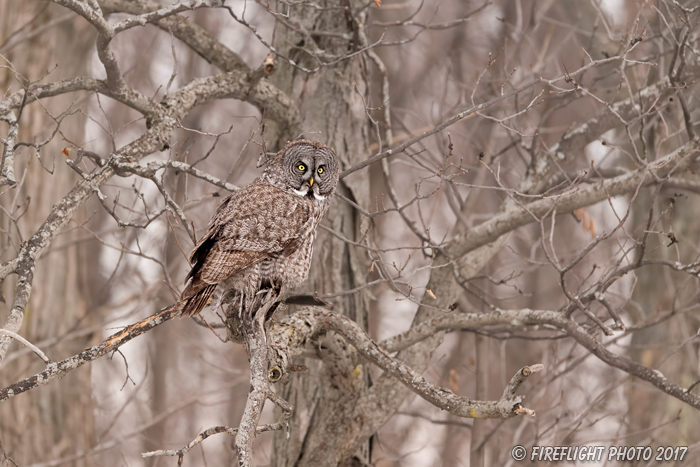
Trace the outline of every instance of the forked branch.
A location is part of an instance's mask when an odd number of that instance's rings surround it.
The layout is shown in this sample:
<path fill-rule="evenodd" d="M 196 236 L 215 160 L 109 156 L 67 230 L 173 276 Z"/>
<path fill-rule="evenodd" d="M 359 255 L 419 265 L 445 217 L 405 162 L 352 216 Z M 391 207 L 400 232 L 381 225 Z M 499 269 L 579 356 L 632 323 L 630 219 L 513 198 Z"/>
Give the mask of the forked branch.
<path fill-rule="evenodd" d="M 396 378 L 410 390 L 437 407 L 462 417 L 473 418 L 493 418 L 506 419 L 521 414 L 535 415 L 533 411 L 522 406 L 523 397 L 514 393 L 528 375 L 543 370 L 542 364 L 527 366 L 518 371 L 504 390 L 502 397 L 496 401 L 477 401 L 456 395 L 452 391 L 434 385 L 405 363 L 393 357 L 361 329 L 358 324 L 347 317 L 319 307 L 304 309 L 286 319 L 272 330 L 270 335 L 271 346 L 277 353 L 277 366 L 286 371 L 285 363 L 291 361 L 292 357 L 302 352 L 305 346 L 313 346 L 316 337 L 328 331 L 333 331 L 345 338 L 362 356 Z"/>

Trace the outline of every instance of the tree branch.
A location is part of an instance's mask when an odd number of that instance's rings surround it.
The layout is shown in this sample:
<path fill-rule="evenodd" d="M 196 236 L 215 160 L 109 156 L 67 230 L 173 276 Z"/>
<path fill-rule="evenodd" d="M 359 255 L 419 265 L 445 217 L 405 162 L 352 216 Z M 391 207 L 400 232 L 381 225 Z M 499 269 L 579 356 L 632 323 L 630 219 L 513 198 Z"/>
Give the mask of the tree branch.
<path fill-rule="evenodd" d="M 9 125 L 7 138 L 3 140 L 2 139 L 3 147 L 2 157 L 0 161 L 0 175 L 3 179 L 0 182 L 0 186 L 6 185 L 15 186 L 17 182 L 15 177 L 14 168 L 15 143 L 18 133 L 18 123 L 16 115 L 13 112 L 9 111 L 3 114 L 0 114 L 0 120 L 4 121 Z"/>
<path fill-rule="evenodd" d="M 265 116 L 277 122 L 290 139 L 301 132 L 302 124 L 302 119 L 297 103 L 266 79 L 253 79 L 255 72 L 243 60 L 240 56 L 221 43 L 204 29 L 181 16 L 174 15 L 155 21 L 156 25 L 165 31 L 170 32 L 210 63 L 215 65 L 225 72 L 235 72 L 240 79 L 238 85 L 245 84 L 237 95 L 225 96 L 236 98 L 250 103 L 256 106 Z M 147 0 L 135 1 L 113 0 L 104 0 L 100 2 L 105 11 L 112 12 L 126 12 L 137 15 L 146 15 L 161 8 L 160 4 Z"/>
<path fill-rule="evenodd" d="M 226 426 L 214 426 L 202 432 L 193 440 L 181 449 L 175 450 L 159 450 L 142 453 L 142 457 L 173 456 L 178 456 L 178 465 L 182 464 L 185 455 L 194 447 L 202 442 L 209 437 L 216 434 L 226 433 L 235 438 L 239 434 L 239 429 Z M 269 398 L 273 402 L 283 408 L 283 412 L 278 422 L 272 424 L 258 425 L 255 430 L 256 435 L 264 432 L 288 429 L 288 420 L 291 416 L 292 412 L 291 406 L 284 401 L 278 398 L 274 393 L 270 393 Z"/>
<path fill-rule="evenodd" d="M 540 325 L 551 326 L 564 332 L 605 363 L 649 382 L 664 392 L 699 410 L 700 410 L 700 397 L 690 393 L 678 385 L 668 382 L 660 371 L 643 366 L 627 357 L 613 353 L 580 325 L 560 312 L 544 310 L 520 309 L 522 310 L 498 310 L 486 313 L 447 314 L 428 320 L 416 325 L 407 331 L 382 342 L 381 346 L 389 351 L 394 351 L 406 348 L 434 335 L 436 331 L 473 330 L 488 326 L 499 325 L 513 327 Z"/>
<path fill-rule="evenodd" d="M 357 323 L 345 316 L 319 307 L 309 308 L 307 307 L 284 320 L 270 332 L 271 345 L 280 356 L 273 360 L 286 373 L 289 368 L 282 366 L 314 343 L 318 336 L 328 331 L 333 331 L 345 338 L 361 355 L 398 380 L 413 392 L 437 407 L 462 417 L 473 418 L 510 418 L 519 414 L 535 414 L 522 406 L 522 397 L 514 393 L 528 375 L 544 368 L 540 364 L 523 368 L 515 375 L 498 401 L 477 401 L 457 395 L 447 389 L 435 386 L 427 381 L 418 373 L 403 362 L 391 356 L 364 332 Z"/>
<path fill-rule="evenodd" d="M 448 389 L 437 387 L 427 381 L 419 374 L 404 363 L 392 357 L 373 340 L 353 321 L 342 315 L 325 310 L 318 310 L 319 317 L 327 323 L 328 328 L 340 334 L 345 338 L 365 357 L 396 378 L 413 392 L 437 407 L 462 417 L 475 418 L 495 418 L 506 419 L 524 413 L 534 415 L 534 411 L 524 408 L 521 403 L 523 398 L 514 393 L 528 375 L 543 370 L 543 365 L 539 364 L 522 368 L 511 380 L 498 401 L 477 401 L 458 396 Z"/>
<path fill-rule="evenodd" d="M 70 371 L 114 351 L 131 340 L 176 316 L 180 310 L 174 305 L 162 309 L 157 313 L 127 327 L 123 330 L 114 334 L 99 344 L 59 362 L 49 363 L 44 371 L 4 388 L 0 390 L 0 403 L 29 390 L 41 385 L 45 385 L 63 376 Z"/>
<path fill-rule="evenodd" d="M 258 294 L 251 308 L 254 312 L 249 314 L 244 311 L 240 321 L 242 328 L 245 346 L 248 351 L 251 373 L 250 378 L 251 384 L 243 415 L 239 427 L 239 431 L 236 437 L 235 443 L 239 467 L 249 467 L 254 465 L 253 441 L 257 432 L 258 423 L 266 400 L 271 392 L 268 377 L 268 348 L 264 325 L 267 314 L 274 305 L 278 296 L 271 290 L 264 295 Z M 231 311 L 236 314 L 239 311 Z"/>
<path fill-rule="evenodd" d="M 195 0 L 190 2 L 176 3 L 161 8 L 157 10 L 146 13 L 121 21 L 113 26 L 114 33 L 116 34 L 136 26 L 143 26 L 148 23 L 156 23 L 161 20 L 170 16 L 186 11 L 206 7 L 219 7 L 223 5 L 223 1 L 219 0 Z"/>
<path fill-rule="evenodd" d="M 675 152 L 632 172 L 594 183 L 578 185 L 566 193 L 560 194 L 517 206 L 510 210 L 496 215 L 487 221 L 450 240 L 444 248 L 449 257 L 456 258 L 474 249 L 492 242 L 502 235 L 531 222 L 538 221 L 555 208 L 558 214 L 569 213 L 579 208 L 595 204 L 603 200 L 629 193 L 638 187 L 659 181 L 682 170 L 695 160 L 700 152 L 700 140 L 696 139 L 687 143 Z"/>
<path fill-rule="evenodd" d="M 16 340 L 34 352 L 46 363 L 50 363 L 50 361 L 43 351 L 36 346 L 20 335 L 11 331 L 4 329 L 0 329 L 0 334 L 10 337 Z"/>
<path fill-rule="evenodd" d="M 247 72 L 251 70 L 240 56 L 224 45 L 201 26 L 193 23 L 183 16 L 175 16 L 165 17 L 155 22 L 156 26 L 167 32 L 170 32 L 208 62 L 213 64 L 224 71 L 242 71 Z M 156 2 L 148 0 L 133 1 L 129 0 L 99 0 L 105 13 L 113 13 L 122 12 L 142 16 L 159 10 L 163 6 Z"/>
<path fill-rule="evenodd" d="M 116 95 L 121 95 L 127 87 L 118 62 L 110 47 L 110 44 L 116 33 L 114 29 L 106 20 L 102 15 L 100 10 L 88 6 L 88 4 L 75 0 L 53 0 L 54 2 L 71 10 L 85 19 L 97 30 L 97 50 L 98 56 L 104 67 L 107 75 L 107 83 Z"/>
<path fill-rule="evenodd" d="M 153 116 L 151 127 L 138 138 L 120 149 L 109 158 L 107 164 L 79 181 L 68 195 L 53 207 L 49 215 L 41 226 L 23 246 L 18 254 L 15 272 L 20 276 L 15 291 L 15 298 L 10 314 L 3 328 L 9 331 L 17 333 L 23 321 L 24 311 L 30 297 L 34 268 L 36 259 L 70 221 L 73 215 L 94 191 L 99 193 L 100 187 L 115 174 L 114 166 L 123 161 L 134 161 L 160 150 L 168 144 L 171 132 L 188 113 L 197 105 L 216 99 L 229 97 L 244 98 L 249 91 L 246 74 L 232 72 L 193 81 L 167 98 L 164 106 L 157 107 L 157 114 Z M 8 337 L 1 337 L 0 342 L 0 366 L 5 356 L 10 342 Z M 133 103 L 126 97 L 129 93 L 121 93 L 126 102 Z"/>
<path fill-rule="evenodd" d="M 91 77 L 83 76 L 44 84 L 40 83 L 30 85 L 27 90 L 19 90 L 11 94 L 0 101 L 0 115 L 6 115 L 10 110 L 17 109 L 41 99 L 68 93 L 82 91 L 98 92 L 132 108 L 147 116 L 155 115 L 159 110 L 158 105 L 139 93 L 129 88 L 124 89 L 121 93 L 114 93 L 106 81 Z"/>

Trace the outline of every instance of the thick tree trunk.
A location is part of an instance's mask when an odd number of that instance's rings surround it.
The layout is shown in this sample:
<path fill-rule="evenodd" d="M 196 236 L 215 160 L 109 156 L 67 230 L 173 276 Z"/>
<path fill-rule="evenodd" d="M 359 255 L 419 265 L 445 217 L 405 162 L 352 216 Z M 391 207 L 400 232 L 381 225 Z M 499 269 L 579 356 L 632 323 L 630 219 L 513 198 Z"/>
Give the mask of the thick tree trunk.
<path fill-rule="evenodd" d="M 368 371 L 355 360 L 353 350 L 341 340 L 328 338 L 325 349 L 319 349 L 322 362 L 307 362 L 311 368 L 306 372 L 293 376 L 290 384 L 281 388 L 282 395 L 295 407 L 290 440 L 281 432 L 275 434 L 272 466 L 329 466 L 342 464 L 355 453 L 347 451 L 354 442 L 361 422 L 352 417 L 355 403 L 368 385 Z M 369 153 L 369 123 L 363 101 L 368 96 L 366 67 L 360 54 L 334 66 L 322 69 L 312 76 L 286 64 L 281 65 L 275 83 L 299 101 L 302 112 L 304 137 L 321 141 L 333 147 L 346 168 L 366 158 Z M 352 10 L 365 6 L 363 2 L 353 1 L 349 3 L 328 0 L 320 3 L 336 9 L 321 11 L 314 8 L 298 7 L 291 12 L 307 27 L 353 37 L 349 41 L 344 39 L 316 37 L 316 44 L 303 43 L 304 38 L 285 28 L 277 28 L 276 47 L 305 67 L 313 68 L 317 63 L 289 45 L 296 44 L 312 50 L 317 47 L 331 54 L 349 54 L 360 47 L 361 33 L 357 22 L 364 22 L 366 9 L 359 13 Z M 321 293 L 351 289 L 362 285 L 368 272 L 368 264 L 363 250 L 349 247 L 347 243 L 319 229 L 309 280 L 304 287 L 309 291 Z M 346 202 L 337 196 L 324 224 L 348 239 L 358 242 L 361 237 L 361 216 Z M 347 315 L 366 329 L 369 302 L 362 294 L 351 294 L 333 299 L 334 311 Z M 369 197 L 369 181 L 365 173 L 358 173 L 341 181 L 337 192 L 362 206 L 367 206 Z M 348 6 L 346 14 L 337 6 Z M 286 141 L 275 141 L 278 148 Z M 361 457 L 370 455 L 366 449 Z"/>

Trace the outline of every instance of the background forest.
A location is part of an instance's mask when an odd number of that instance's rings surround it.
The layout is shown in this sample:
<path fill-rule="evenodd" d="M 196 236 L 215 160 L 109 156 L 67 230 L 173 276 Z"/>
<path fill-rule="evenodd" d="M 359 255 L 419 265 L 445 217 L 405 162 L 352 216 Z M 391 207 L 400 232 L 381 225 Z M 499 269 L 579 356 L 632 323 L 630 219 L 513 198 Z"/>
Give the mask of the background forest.
<path fill-rule="evenodd" d="M 266 403 L 260 423 L 279 429 L 258 434 L 247 465 L 302 466 L 513 466 L 512 446 L 652 446 L 689 446 L 683 466 L 700 465 L 700 218 L 699 197 L 700 7 L 692 0 L 427 0 L 199 0 L 171 3 L 152 0 L 0 0 L 0 282 L 0 466 L 163 466 L 186 465 L 236 465 L 235 433 L 211 436 L 185 451 L 181 450 L 210 427 L 238 428 L 251 385 L 247 349 L 226 339 L 221 310 L 211 309 L 199 319 L 174 319 L 154 326 L 122 347 L 82 358 L 109 336 L 177 301 L 188 268 L 186 257 L 222 198 L 258 175 L 265 160 L 294 138 L 320 140 L 337 150 L 342 170 L 338 192 L 317 238 L 309 280 L 299 289 L 332 303 L 332 310 L 294 306 L 278 311 L 268 331 L 289 361 L 277 368 L 285 376 L 273 385 L 277 395 L 295 408 L 286 425 L 274 403 Z"/>

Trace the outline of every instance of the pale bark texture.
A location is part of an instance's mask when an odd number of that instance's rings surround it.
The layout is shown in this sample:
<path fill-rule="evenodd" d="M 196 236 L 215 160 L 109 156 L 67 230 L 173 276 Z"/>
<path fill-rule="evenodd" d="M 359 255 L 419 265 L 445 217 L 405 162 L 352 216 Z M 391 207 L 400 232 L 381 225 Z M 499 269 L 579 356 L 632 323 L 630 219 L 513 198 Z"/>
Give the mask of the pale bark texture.
<path fill-rule="evenodd" d="M 75 229 L 64 234 L 37 264 L 33 279 L 42 286 L 33 289 L 31 306 L 26 308 L 21 334 L 32 342 L 52 341 L 50 352 L 69 356 L 90 345 L 92 332 L 70 336 L 76 328 L 89 329 L 94 322 L 93 316 L 100 303 L 98 290 L 88 271 L 98 267 L 91 254 L 96 250 L 92 241 L 80 241 L 81 233 Z M 94 442 L 94 429 L 90 370 L 65 377 L 65 383 L 32 393 L 25 400 L 0 408 L 0 432 L 4 446 L 12 446 L 18 458 L 29 458 L 35 453 L 44 452 L 50 457 L 59 457 L 75 450 L 89 450 Z M 16 175 L 26 180 L 13 191 L 2 196 L 2 230 L 7 233 L 0 241 L 3 250 L 11 249 L 32 235 L 51 210 L 53 204 L 73 186 L 76 180 L 75 173 L 64 165 L 60 152 L 63 147 L 61 141 L 53 140 L 37 154 L 30 148 L 17 149 L 21 155 L 15 167 Z M 16 90 L 42 78 L 50 71 L 52 81 L 87 74 L 94 35 L 88 25 L 65 20 L 60 27 L 50 28 L 44 33 L 30 39 L 27 47 L 8 48 L 1 53 L 23 74 L 20 80 L 6 69 L 1 70 L 0 89 Z M 24 141 L 46 140 L 56 128 L 56 123 L 48 116 L 46 111 L 57 115 L 69 109 L 77 96 L 63 95 L 46 104 L 48 111 L 39 106 L 27 106 L 22 113 L 18 139 Z M 21 9 L 13 2 L 0 2 L 0 14 L 3 31 L 10 32 L 33 18 L 39 28 L 65 17 L 65 10 L 51 3 L 29 1 Z M 63 127 L 66 138 L 78 141 L 83 139 L 84 114 L 65 115 L 71 123 Z M 2 382 L 11 382 L 28 370 L 26 361 L 5 361 L 2 367 Z M 9 355 L 21 349 L 18 343 L 3 339 L 0 347 L 10 344 Z M 74 226 L 85 221 L 85 212 L 81 209 L 73 218 Z M 74 465 L 92 465 L 92 459 L 88 456 Z M 4 285 L 8 292 L 16 282 L 11 276 Z M 51 172 L 51 183 L 46 183 L 47 172 Z M 40 431 L 31 429 L 39 426 L 46 427 Z"/>
<path fill-rule="evenodd" d="M 341 464 L 354 454 L 353 440 L 361 426 L 349 426 L 345 423 L 368 385 L 369 373 L 364 369 L 351 347 L 336 341 L 329 344 L 328 355 L 321 354 L 321 361 L 311 366 L 309 372 L 319 376 L 315 378 L 292 378 L 291 384 L 282 389 L 281 394 L 297 408 L 292 419 L 293 429 L 289 441 L 282 432 L 276 434 L 272 460 L 276 466 Z M 324 68 L 312 76 L 282 62 L 272 82 L 295 99 L 300 110 L 305 138 L 320 139 L 336 149 L 343 170 L 361 162 L 369 151 L 370 127 L 364 103 L 369 99 L 368 74 L 369 63 L 366 56 L 356 55 L 335 66 Z M 341 239 L 326 232 L 320 232 L 315 248 L 315 258 L 307 289 L 321 293 L 353 289 L 366 284 L 368 264 L 366 252 L 351 247 Z M 367 10 L 362 2 L 349 1 L 344 10 L 339 10 L 337 1 L 319 3 L 322 9 L 300 8 L 296 19 L 303 28 L 323 30 L 336 37 L 315 38 L 316 43 L 308 45 L 318 47 L 330 54 L 340 56 L 360 49 L 367 40 L 359 25 L 366 22 Z M 343 237 L 356 242 L 362 238 L 362 216 L 349 203 L 336 203 L 327 217 L 327 225 Z M 316 66 L 316 60 L 291 45 L 312 39 L 287 28 L 280 28 L 277 33 L 275 46 L 282 54 L 297 58 L 299 65 L 310 68 Z M 367 329 L 369 299 L 365 294 L 351 294 L 334 301 L 334 311 L 346 315 Z M 369 178 L 362 175 L 343 179 L 338 190 L 341 195 L 362 206 L 368 206 L 369 197 Z M 279 140 L 275 147 L 281 147 L 285 141 Z M 342 354 L 342 363 L 334 361 Z"/>

